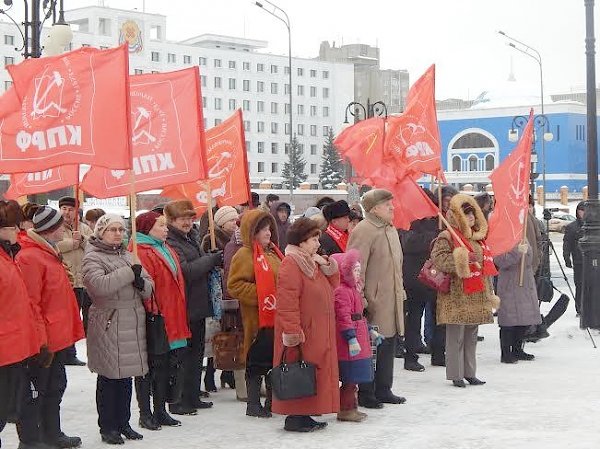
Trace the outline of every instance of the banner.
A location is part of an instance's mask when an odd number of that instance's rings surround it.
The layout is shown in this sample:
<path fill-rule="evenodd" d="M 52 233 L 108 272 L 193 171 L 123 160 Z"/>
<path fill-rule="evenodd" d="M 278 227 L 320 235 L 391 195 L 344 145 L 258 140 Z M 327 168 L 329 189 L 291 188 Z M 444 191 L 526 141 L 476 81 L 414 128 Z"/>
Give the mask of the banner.
<path fill-rule="evenodd" d="M 135 191 L 140 192 L 164 187 L 173 184 L 180 184 L 206 178 L 204 155 L 203 117 L 198 67 L 165 73 L 136 75 L 130 77 L 131 131 L 131 140 L 133 152 L 132 164 L 135 175 Z M 131 172 L 127 170 L 110 170 L 93 166 L 83 179 L 80 188 L 96 198 L 107 198 L 131 194 Z"/>
<path fill-rule="evenodd" d="M 206 154 L 208 174 L 212 196 L 219 207 L 226 205 L 234 206 L 249 202 L 251 197 L 242 113 L 240 108 L 232 116 L 218 125 L 206 131 Z M 208 201 L 206 185 L 207 179 L 205 178 L 194 182 L 182 185 L 174 185 L 163 190 L 161 196 L 175 198 L 186 198 L 192 201 L 196 210 L 201 214 L 207 207 Z"/>
<path fill-rule="evenodd" d="M 40 172 L 12 174 L 10 177 L 10 187 L 4 195 L 6 199 L 16 199 L 22 196 L 48 192 L 76 185 L 79 180 L 79 165 L 70 165 L 51 168 Z"/>
<path fill-rule="evenodd" d="M 128 128 L 129 96 L 128 54 L 125 45 L 114 49 L 100 50 L 86 47 L 59 56 L 28 59 L 17 65 L 8 66 L 14 85 L 14 95 L 0 97 L 0 173 L 17 173 L 27 171 L 41 171 L 61 165 L 86 164 L 116 169 L 131 168 L 131 155 Z M 15 96 L 19 103 L 16 112 L 14 106 Z"/>
<path fill-rule="evenodd" d="M 523 237 L 525 218 L 528 211 L 531 150 L 533 138 L 533 109 L 531 109 L 529 120 L 517 145 L 511 153 L 492 173 L 490 177 L 493 187 L 496 203 L 490 218 L 487 242 L 494 256 L 506 253 L 514 248 Z"/>
<path fill-rule="evenodd" d="M 430 217 L 435 217 L 439 214 L 439 209 L 421 187 L 409 176 L 405 177 L 392 186 L 381 186 L 392 192 L 394 196 L 392 203 L 394 206 L 394 226 L 399 229 L 409 230 L 412 221 Z"/>

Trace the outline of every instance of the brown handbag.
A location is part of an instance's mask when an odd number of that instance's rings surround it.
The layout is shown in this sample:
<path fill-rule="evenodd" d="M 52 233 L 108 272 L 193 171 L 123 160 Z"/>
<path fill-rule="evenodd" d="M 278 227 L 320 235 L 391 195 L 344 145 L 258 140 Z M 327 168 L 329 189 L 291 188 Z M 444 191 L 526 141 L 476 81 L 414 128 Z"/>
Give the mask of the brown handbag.
<path fill-rule="evenodd" d="M 450 275 L 438 269 L 430 257 L 424 264 L 417 277 L 419 281 L 428 287 L 441 293 L 447 293 L 450 291 L 451 283 Z M 434 239 L 430 246 L 430 251 L 433 246 L 436 239 Z"/>
<path fill-rule="evenodd" d="M 212 340 L 214 361 L 215 368 L 229 371 L 243 369 L 245 366 L 245 361 L 242 356 L 244 343 L 244 336 L 243 331 L 235 329 L 227 332 L 220 332 L 214 335 Z"/>

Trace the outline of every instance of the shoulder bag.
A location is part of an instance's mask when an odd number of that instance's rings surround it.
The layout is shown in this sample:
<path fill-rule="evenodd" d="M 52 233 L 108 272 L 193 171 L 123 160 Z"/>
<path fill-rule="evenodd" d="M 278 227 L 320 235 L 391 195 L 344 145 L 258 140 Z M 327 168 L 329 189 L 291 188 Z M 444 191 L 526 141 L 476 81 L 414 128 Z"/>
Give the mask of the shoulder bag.
<path fill-rule="evenodd" d="M 301 345 L 298 346 L 299 356 L 299 360 L 291 363 L 286 362 L 285 355 L 288 347 L 283 348 L 280 365 L 272 368 L 269 373 L 273 392 L 278 400 L 288 400 L 314 396 L 317 394 L 316 387 L 316 366 L 303 360 L 302 349 Z"/>
<path fill-rule="evenodd" d="M 157 302 L 153 294 L 151 297 L 151 303 L 156 306 L 157 313 L 147 312 L 146 315 L 146 330 L 147 352 L 150 355 L 162 355 L 167 353 L 170 351 L 170 347 L 166 330 L 165 321 L 161 313 Z"/>

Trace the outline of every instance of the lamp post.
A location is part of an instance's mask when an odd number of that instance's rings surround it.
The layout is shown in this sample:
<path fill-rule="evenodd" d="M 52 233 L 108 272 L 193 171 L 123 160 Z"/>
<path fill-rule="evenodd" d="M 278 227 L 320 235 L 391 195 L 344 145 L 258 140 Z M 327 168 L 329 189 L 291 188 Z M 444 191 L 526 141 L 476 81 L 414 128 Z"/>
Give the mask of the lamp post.
<path fill-rule="evenodd" d="M 293 131 L 292 82 L 292 68 L 291 35 L 291 25 L 289 17 L 285 11 L 270 1 L 268 0 L 262 0 L 272 8 L 272 10 L 265 8 L 262 2 L 256 1 L 255 5 L 262 9 L 285 24 L 288 32 L 288 54 L 289 76 L 289 104 L 290 108 L 289 113 L 289 154 L 290 174 L 293 173 L 293 165 L 295 158 L 295 150 L 293 144 Z M 289 185 L 290 193 L 290 203 L 293 208 L 293 193 L 295 180 L 295 176 L 293 174 Z"/>
<path fill-rule="evenodd" d="M 586 23 L 586 36 L 585 40 L 586 48 L 587 108 L 587 167 L 588 199 L 586 203 L 583 227 L 583 236 L 579 242 L 583 257 L 583 271 L 581 303 L 581 328 L 587 328 L 600 329 L 600 203 L 598 197 L 598 168 L 596 88 L 595 71 L 595 44 L 594 21 L 594 0 L 584 0 Z"/>
<path fill-rule="evenodd" d="M 514 49 L 520 52 L 536 61 L 539 67 L 540 85 L 541 115 L 544 115 L 544 95 L 543 72 L 543 67 L 541 55 L 536 49 L 515 38 L 508 35 L 502 31 L 498 31 L 499 34 L 511 41 L 507 44 Z M 545 207 L 546 199 L 546 168 L 545 145 L 545 140 L 542 139 L 541 147 L 542 167 L 542 183 L 543 187 L 542 206 Z"/>

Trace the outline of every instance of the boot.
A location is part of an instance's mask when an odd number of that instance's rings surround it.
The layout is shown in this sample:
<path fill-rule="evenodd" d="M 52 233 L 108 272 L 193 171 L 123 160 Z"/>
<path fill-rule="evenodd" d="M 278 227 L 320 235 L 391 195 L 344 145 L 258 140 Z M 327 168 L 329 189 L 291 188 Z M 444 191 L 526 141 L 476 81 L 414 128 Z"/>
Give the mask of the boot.
<path fill-rule="evenodd" d="M 215 375 L 214 360 L 212 357 L 208 358 L 208 362 L 206 368 L 204 379 L 205 390 L 210 393 L 211 392 L 217 392 L 217 387 L 216 387 L 214 375 Z"/>
<path fill-rule="evenodd" d="M 327 426 L 327 422 L 320 422 L 313 420 L 310 416 L 292 415 L 288 415 L 285 420 L 284 430 L 288 431 L 299 432 L 311 432 L 323 429 Z"/>
<path fill-rule="evenodd" d="M 57 448 L 77 448 L 81 446 L 82 442 L 81 438 L 76 436 L 72 437 L 65 435 L 64 432 L 61 432 L 58 437 L 52 440 L 46 441 L 46 445 Z"/>
<path fill-rule="evenodd" d="M 180 426 L 181 422 L 171 417 L 166 410 L 166 401 L 170 388 L 170 377 L 169 373 L 170 367 L 167 363 L 155 367 L 154 390 L 153 398 L 154 416 L 154 420 L 159 426 L 163 425 L 173 427 Z"/>
<path fill-rule="evenodd" d="M 153 431 L 160 430 L 160 426 L 154 419 L 150 406 L 151 383 L 149 373 L 145 376 L 141 377 L 135 377 L 135 391 L 140 413 L 139 423 L 140 427 Z"/>
<path fill-rule="evenodd" d="M 360 413 L 355 409 L 347 410 L 338 412 L 337 417 L 337 421 L 352 422 L 363 422 L 366 418 L 366 414 Z"/>
<path fill-rule="evenodd" d="M 155 419 L 159 425 L 170 427 L 176 427 L 181 426 L 181 422 L 175 419 L 168 414 L 165 408 L 156 412 L 155 413 Z"/>
<path fill-rule="evenodd" d="M 516 340 L 512 348 L 512 353 L 513 357 L 517 360 L 531 361 L 535 359 L 535 355 L 527 353 L 524 350 L 524 343 L 522 339 L 517 339 L 519 340 Z"/>
<path fill-rule="evenodd" d="M 512 352 L 512 346 L 514 331 L 512 327 L 500 327 L 500 335 L 501 357 L 501 363 L 505 363 L 512 364 L 517 362 L 517 360 L 514 356 Z"/>
<path fill-rule="evenodd" d="M 109 431 L 111 432 L 101 433 L 101 437 L 102 441 L 108 444 L 113 445 L 123 445 L 124 441 L 118 431 Z"/>
<path fill-rule="evenodd" d="M 166 398 L 166 402 L 170 404 L 179 402 L 182 397 L 184 385 L 184 368 L 182 359 L 184 352 L 180 350 L 170 351 L 169 362 L 169 368 L 168 372 L 169 378 L 168 384 L 169 386 Z"/>
<path fill-rule="evenodd" d="M 262 376 L 254 376 L 246 378 L 248 397 L 246 415 L 252 417 L 267 418 L 272 416 L 270 412 L 264 409 L 260 401 L 260 389 L 262 381 Z"/>
<path fill-rule="evenodd" d="M 477 385 L 482 385 L 486 384 L 486 381 L 483 381 L 479 379 L 476 377 L 469 377 L 465 378 L 470 385 L 479 386 Z"/>
<path fill-rule="evenodd" d="M 126 439 L 131 440 L 141 440 L 143 439 L 143 435 L 142 435 L 134 430 L 133 430 L 129 424 L 121 428 L 120 432 Z"/>
<path fill-rule="evenodd" d="M 233 371 L 222 371 L 220 376 L 221 388 L 225 388 L 227 386 L 232 389 L 236 389 L 236 385 L 234 376 Z"/>
<path fill-rule="evenodd" d="M 270 415 L 271 415 L 272 402 L 272 388 L 269 376 L 265 376 L 266 396 L 265 404 L 264 408 L 266 412 Z"/>

